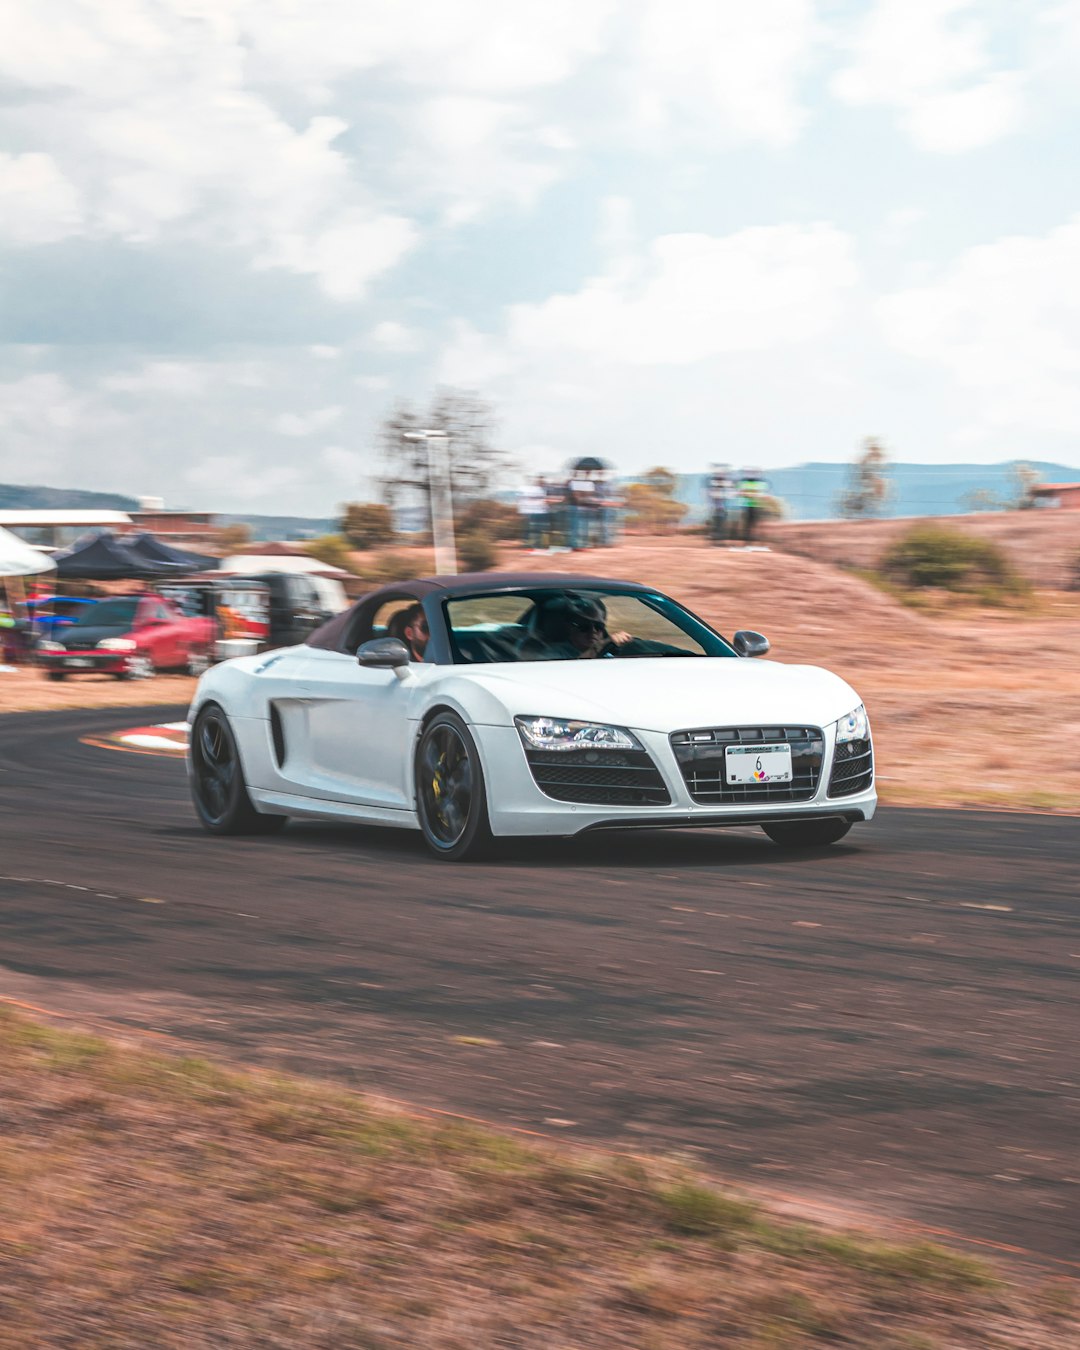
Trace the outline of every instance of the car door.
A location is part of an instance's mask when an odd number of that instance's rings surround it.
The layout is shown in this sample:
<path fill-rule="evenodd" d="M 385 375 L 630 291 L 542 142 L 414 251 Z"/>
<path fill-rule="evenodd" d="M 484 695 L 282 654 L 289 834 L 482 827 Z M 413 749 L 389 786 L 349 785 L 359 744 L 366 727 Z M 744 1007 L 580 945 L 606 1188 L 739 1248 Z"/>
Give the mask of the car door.
<path fill-rule="evenodd" d="M 411 810 L 408 763 L 411 747 L 409 712 L 417 696 L 425 667 L 415 667 L 404 681 L 391 669 L 361 668 L 353 655 L 312 648 L 304 664 L 302 680 L 306 711 L 306 790 L 313 796 L 389 809 Z"/>
<path fill-rule="evenodd" d="M 186 647 L 183 640 L 183 624 L 164 601 L 156 597 L 145 602 L 146 643 L 157 667 L 164 669 L 174 668 L 184 664 L 186 657 Z"/>

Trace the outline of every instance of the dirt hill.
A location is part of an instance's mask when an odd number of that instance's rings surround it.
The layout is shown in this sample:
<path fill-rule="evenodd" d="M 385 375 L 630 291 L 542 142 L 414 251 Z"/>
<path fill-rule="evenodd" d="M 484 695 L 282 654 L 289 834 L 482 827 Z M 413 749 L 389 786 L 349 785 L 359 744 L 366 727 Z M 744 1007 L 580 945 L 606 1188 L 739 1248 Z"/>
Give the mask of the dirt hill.
<path fill-rule="evenodd" d="M 1040 509 L 937 518 L 934 523 L 994 541 L 1006 549 L 1018 570 L 1040 589 L 1064 590 L 1074 583 L 1080 568 L 1080 510 Z M 862 521 L 780 522 L 768 526 L 767 538 L 773 548 L 845 567 L 873 568 L 890 543 L 917 522 L 911 518 Z"/>

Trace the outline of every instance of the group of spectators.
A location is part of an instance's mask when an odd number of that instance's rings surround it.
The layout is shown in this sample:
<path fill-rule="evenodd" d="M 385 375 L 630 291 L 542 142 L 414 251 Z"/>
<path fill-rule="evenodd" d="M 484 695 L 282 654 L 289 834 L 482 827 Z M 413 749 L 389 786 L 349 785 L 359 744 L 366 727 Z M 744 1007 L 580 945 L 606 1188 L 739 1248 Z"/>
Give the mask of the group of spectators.
<path fill-rule="evenodd" d="M 533 551 L 579 551 L 593 547 L 605 547 L 615 542 L 619 500 L 615 485 L 605 470 L 586 470 L 574 469 L 567 476 L 550 477 L 538 476 L 519 490 L 518 509 L 523 521 L 526 546 Z"/>
<path fill-rule="evenodd" d="M 750 545 L 756 540 L 760 520 L 765 511 L 769 490 L 767 481 L 758 469 L 744 469 L 737 473 L 727 466 L 714 465 L 710 472 L 707 486 L 708 508 L 708 530 L 710 541 L 717 544 L 736 540 Z"/>
<path fill-rule="evenodd" d="M 519 490 L 517 509 L 522 518 L 525 546 L 534 551 L 577 551 L 615 543 L 621 503 L 616 485 L 607 470 L 582 470 L 577 467 L 564 476 L 537 476 Z M 768 508 L 769 484 L 758 468 L 735 469 L 725 465 L 712 465 L 707 482 L 707 534 L 712 543 L 740 542 L 753 545 L 758 536 L 760 523 Z"/>

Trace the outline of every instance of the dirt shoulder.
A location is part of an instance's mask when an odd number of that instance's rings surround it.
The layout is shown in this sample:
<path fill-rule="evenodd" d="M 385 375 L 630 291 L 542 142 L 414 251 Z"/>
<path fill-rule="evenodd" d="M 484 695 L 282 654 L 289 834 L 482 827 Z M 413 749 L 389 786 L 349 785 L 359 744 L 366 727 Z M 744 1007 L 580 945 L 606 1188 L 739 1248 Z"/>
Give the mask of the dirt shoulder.
<path fill-rule="evenodd" d="M 53 682 L 47 679 L 44 672 L 32 666 L 18 666 L 0 672 L 0 713 L 89 708 L 135 707 L 159 704 L 188 704 L 197 680 L 187 675 L 159 675 L 149 680 L 119 681 L 110 676 L 86 675 Z"/>
<path fill-rule="evenodd" d="M 309 1079 L 240 1071 L 50 1028 L 0 1009 L 1 1177 L 0 1346 L 341 1347 L 471 1350 L 477 1346 L 552 1346 L 671 1350 L 722 1345 L 753 1350 L 845 1344 L 899 1350 L 951 1345 L 993 1350 L 1067 1350 L 1080 1330 L 1074 1280 L 1005 1273 L 940 1246 L 821 1226 L 780 1215 L 677 1163 L 544 1147 L 451 1119 L 410 1116 L 355 1093 Z"/>

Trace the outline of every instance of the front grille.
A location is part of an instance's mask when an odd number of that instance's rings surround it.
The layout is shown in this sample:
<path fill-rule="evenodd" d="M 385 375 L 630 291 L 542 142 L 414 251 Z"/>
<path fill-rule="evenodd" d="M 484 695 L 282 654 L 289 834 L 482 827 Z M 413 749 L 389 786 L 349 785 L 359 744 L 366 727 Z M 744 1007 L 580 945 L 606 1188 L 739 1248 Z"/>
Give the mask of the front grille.
<path fill-rule="evenodd" d="M 611 751 L 577 750 L 561 752 L 545 752 L 528 750 L 526 758 L 537 786 L 548 796 L 560 801 L 600 805 L 666 805 L 670 803 L 669 793 L 659 772 L 648 754 L 643 751 Z"/>
<path fill-rule="evenodd" d="M 873 776 L 873 759 L 871 742 L 867 740 L 854 740 L 835 745 L 833 764 L 828 791 L 829 797 L 850 796 L 870 788 Z"/>
<path fill-rule="evenodd" d="M 813 798 L 817 790 L 824 752 L 824 738 L 821 729 L 815 727 L 774 725 L 766 727 L 730 727 L 687 730 L 672 734 L 670 740 L 688 790 L 695 803 L 718 804 L 807 801 Z M 758 745 L 788 743 L 792 752 L 792 782 L 783 784 L 761 783 L 731 785 L 725 781 L 725 752 L 728 745 Z"/>

